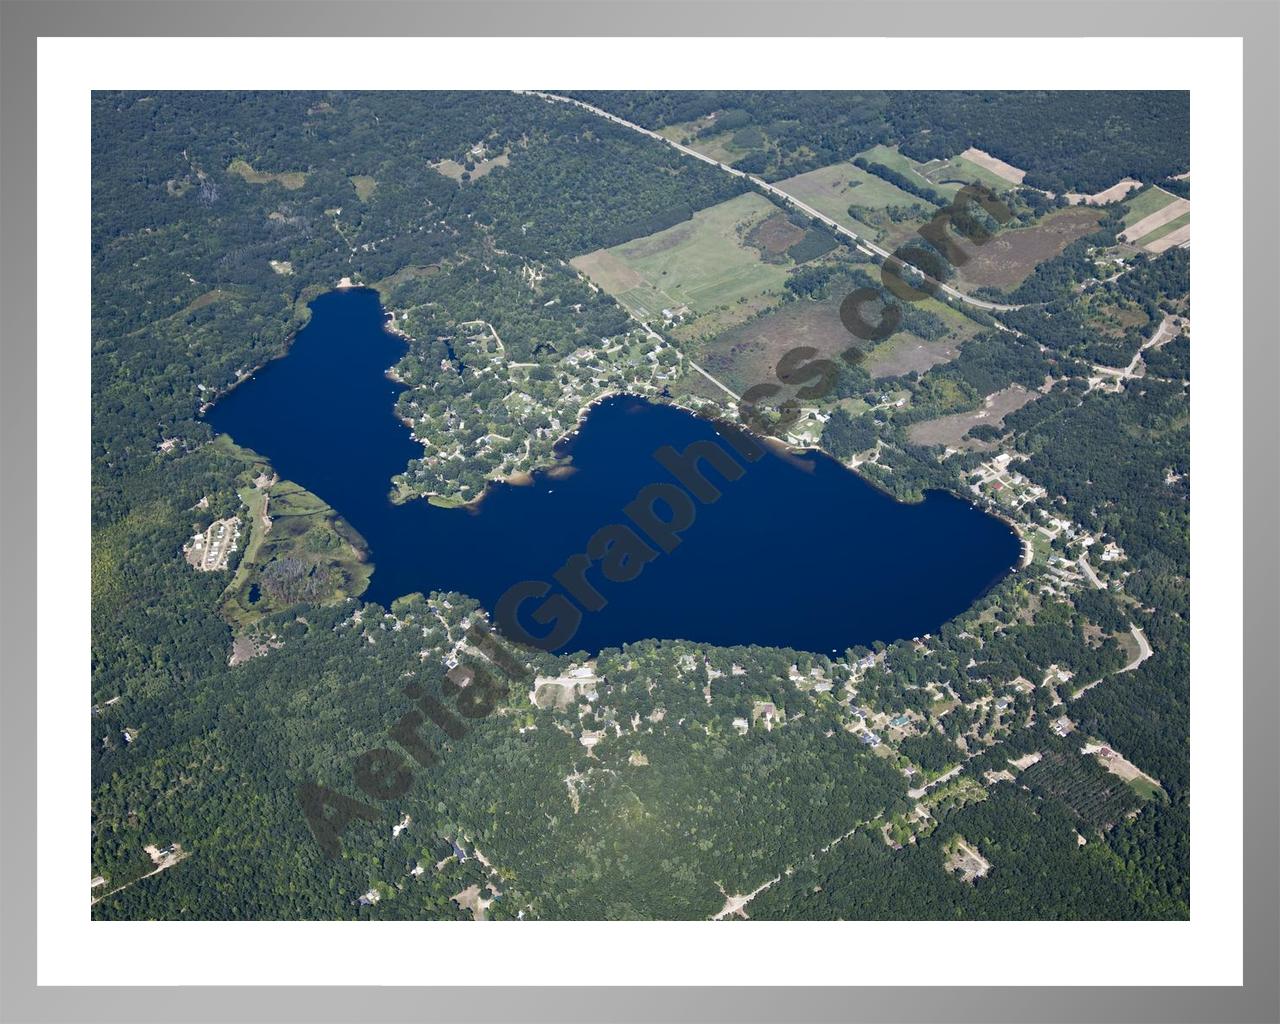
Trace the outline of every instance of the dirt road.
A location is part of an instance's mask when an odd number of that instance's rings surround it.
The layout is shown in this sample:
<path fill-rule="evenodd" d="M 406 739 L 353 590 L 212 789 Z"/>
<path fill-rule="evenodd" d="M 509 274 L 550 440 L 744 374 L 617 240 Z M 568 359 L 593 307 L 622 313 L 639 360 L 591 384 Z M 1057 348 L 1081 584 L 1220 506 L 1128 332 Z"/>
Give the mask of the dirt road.
<path fill-rule="evenodd" d="M 1149 348 L 1157 348 L 1173 338 L 1179 326 L 1175 318 L 1166 316 L 1153 334 L 1134 355 L 1127 367 L 1121 369 L 1094 364 L 1093 369 L 1096 373 L 1115 378 L 1120 381 L 1126 381 L 1142 375 L 1139 371 L 1139 366 L 1145 373 L 1144 354 Z"/>

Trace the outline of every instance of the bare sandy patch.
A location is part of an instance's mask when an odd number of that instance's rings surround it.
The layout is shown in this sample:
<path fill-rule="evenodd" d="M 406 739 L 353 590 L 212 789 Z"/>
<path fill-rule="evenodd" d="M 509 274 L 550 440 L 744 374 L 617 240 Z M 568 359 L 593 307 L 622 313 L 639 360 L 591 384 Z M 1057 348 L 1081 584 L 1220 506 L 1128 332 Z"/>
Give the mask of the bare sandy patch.
<path fill-rule="evenodd" d="M 1015 184 L 1022 184 L 1026 172 L 980 149 L 971 147 L 959 155 L 980 166 L 1005 180 Z"/>
<path fill-rule="evenodd" d="M 1074 205 L 1103 205 L 1120 200 L 1130 192 L 1143 186 L 1139 180 L 1126 178 L 1106 189 L 1091 195 L 1076 193 L 1066 193 L 1068 200 Z"/>
<path fill-rule="evenodd" d="M 1019 385 L 1013 385 L 987 396 L 984 400 L 982 408 L 968 412 L 953 414 L 913 424 L 908 428 L 908 436 L 913 443 L 923 445 L 960 445 L 971 427 L 986 424 L 1001 428 L 1005 417 L 1037 398 L 1039 394 Z"/>
<path fill-rule="evenodd" d="M 748 915 L 745 909 L 746 905 L 757 895 L 778 882 L 781 876 L 776 876 L 759 886 L 750 893 L 743 895 L 730 895 L 725 892 L 726 900 L 724 907 L 712 917 L 713 921 L 722 920 L 728 917 L 737 916 L 743 919 L 747 919 Z M 721 892 L 725 893 L 722 885 Z"/>
<path fill-rule="evenodd" d="M 543 709 L 553 707 L 564 711 L 581 691 L 594 691 L 597 680 L 593 662 L 581 666 L 573 667 L 558 677 L 535 677 L 533 688 L 530 693 L 530 701 L 536 706 Z"/>
<path fill-rule="evenodd" d="M 135 882 L 154 876 L 178 864 L 189 855 L 182 847 L 180 843 L 175 842 L 163 849 L 159 848 L 153 844 L 148 844 L 143 848 L 155 866 L 153 870 L 139 877 Z M 91 905 L 127 888 L 134 883 L 130 882 L 115 888 L 92 900 Z M 97 876 L 91 889 L 105 883 L 105 879 Z"/>
<path fill-rule="evenodd" d="M 967 883 L 973 883 L 976 879 L 985 877 L 991 868 L 991 863 L 982 856 L 977 849 L 962 837 L 956 836 L 949 844 L 948 856 L 944 865 L 948 872 L 958 873 L 961 880 Z"/>
<path fill-rule="evenodd" d="M 487 909 L 493 901 L 492 899 L 484 899 L 481 894 L 481 888 L 477 885 L 473 884 L 452 897 L 452 901 L 458 904 L 461 908 L 471 910 L 474 921 L 484 921 Z"/>
<path fill-rule="evenodd" d="M 1155 787 L 1162 788 L 1158 780 L 1137 768 L 1132 762 L 1107 745 L 1099 743 L 1088 743 L 1080 749 L 1082 754 L 1092 754 L 1107 771 L 1127 782 L 1142 778 Z"/>

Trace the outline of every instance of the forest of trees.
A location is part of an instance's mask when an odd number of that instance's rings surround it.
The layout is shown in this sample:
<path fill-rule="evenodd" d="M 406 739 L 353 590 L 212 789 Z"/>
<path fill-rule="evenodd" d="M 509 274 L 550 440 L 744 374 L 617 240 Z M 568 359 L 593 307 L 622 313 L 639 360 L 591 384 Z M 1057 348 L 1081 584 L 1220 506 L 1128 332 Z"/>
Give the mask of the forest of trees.
<path fill-rule="evenodd" d="M 759 127 L 780 153 L 766 175 L 771 181 L 839 161 L 877 144 L 898 142 L 906 156 L 922 161 L 953 156 L 974 145 L 1026 171 L 1025 185 L 1054 192 L 1098 192 L 1126 177 L 1155 181 L 1188 171 L 1190 123 L 1187 91 L 955 91 L 831 92 L 816 90 L 801 92 L 692 91 L 686 92 L 576 92 L 570 94 L 651 129 L 684 123 L 720 111 L 732 111 L 737 131 L 750 124 Z"/>

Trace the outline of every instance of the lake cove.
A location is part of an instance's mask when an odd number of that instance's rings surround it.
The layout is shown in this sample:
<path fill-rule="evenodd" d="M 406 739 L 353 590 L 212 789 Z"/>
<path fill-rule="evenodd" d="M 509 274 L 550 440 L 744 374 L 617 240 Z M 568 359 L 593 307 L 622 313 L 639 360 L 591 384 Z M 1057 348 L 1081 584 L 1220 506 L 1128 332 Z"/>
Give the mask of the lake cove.
<path fill-rule="evenodd" d="M 267 458 L 283 479 L 293 480 L 331 505 L 367 541 L 375 568 L 365 599 L 386 605 L 411 592 L 454 591 L 473 596 L 492 614 L 501 596 L 520 581 L 543 581 L 546 595 L 522 603 L 518 619 L 531 634 L 546 635 L 551 624 L 533 620 L 542 603 L 557 596 L 581 609 L 582 581 L 557 582 L 556 574 L 604 526 L 637 524 L 623 511 L 647 486 L 681 484 L 654 456 L 666 445 L 682 453 L 697 441 L 709 441 L 732 455 L 736 450 L 714 424 L 674 407 L 623 395 L 597 404 L 556 454 L 572 473 L 537 472 L 528 485 L 493 484 L 472 508 L 440 508 L 420 499 L 397 505 L 390 501 L 391 479 L 423 451 L 392 411 L 402 386 L 385 375 L 404 353 L 404 342 L 389 332 L 376 292 L 349 288 L 320 296 L 288 353 L 218 400 L 206 415 L 212 427 Z M 946 492 L 929 492 L 920 504 L 899 503 L 822 453 L 791 454 L 766 447 L 755 461 L 737 457 L 742 473 L 728 481 L 704 460 L 699 471 L 720 493 L 718 500 L 696 503 L 696 515 L 668 552 L 651 536 L 652 556 L 628 582 L 611 582 L 594 563 L 584 577 L 605 602 L 599 611 L 585 610 L 571 640 L 556 649 L 593 652 L 648 638 L 790 647 L 824 653 L 930 633 L 963 611 L 1018 563 L 1021 543 L 1008 525 Z M 657 501 L 653 509 L 668 520 L 672 513 Z"/>

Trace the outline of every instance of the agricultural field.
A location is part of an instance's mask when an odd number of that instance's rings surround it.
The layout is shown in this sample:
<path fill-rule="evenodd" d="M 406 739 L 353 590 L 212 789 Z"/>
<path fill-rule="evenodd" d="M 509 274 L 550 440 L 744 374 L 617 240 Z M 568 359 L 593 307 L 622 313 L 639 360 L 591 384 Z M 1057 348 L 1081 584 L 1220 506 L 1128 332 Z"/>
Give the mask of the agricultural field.
<path fill-rule="evenodd" d="M 1029 276 L 1037 265 L 1060 254 L 1071 242 L 1094 231 L 1103 213 L 1094 207 L 1077 206 L 1065 208 L 1049 214 L 1033 225 L 1000 232 L 980 246 L 967 242 L 958 243 L 971 255 L 971 259 L 958 269 L 958 285 L 961 289 L 985 286 L 1007 289 L 1015 288 Z"/>
<path fill-rule="evenodd" d="M 1188 210 L 1165 224 L 1138 238 L 1136 244 L 1154 254 L 1160 253 L 1173 246 L 1182 244 L 1190 240 L 1190 211 Z"/>
<path fill-rule="evenodd" d="M 878 145 L 859 154 L 870 162 L 882 164 L 910 178 L 918 180 L 921 185 L 932 189 L 949 200 L 966 184 L 980 184 L 998 193 L 1012 188 L 1011 182 L 961 155 L 946 160 L 938 159 L 922 163 L 913 160 L 899 152 L 896 146 Z"/>
<path fill-rule="evenodd" d="M 1171 194 L 1154 185 L 1131 201 L 1124 220 L 1125 230 L 1121 236 L 1123 240 L 1149 252 L 1158 254 L 1173 246 L 1182 244 L 1190 240 L 1190 201 Z"/>
<path fill-rule="evenodd" d="M 691 219 L 659 232 L 606 250 L 600 250 L 572 259 L 572 266 L 610 294 L 640 320 L 650 322 L 671 319 L 670 312 L 685 318 L 673 335 L 685 338 L 733 326 L 778 303 L 792 262 L 766 261 L 763 248 L 751 243 L 752 234 L 780 213 L 778 207 L 757 193 L 747 193 L 694 214 Z"/>
<path fill-rule="evenodd" d="M 1010 164 L 980 149 L 971 147 L 959 155 L 962 159 L 979 166 L 1011 184 L 1021 184 L 1025 177 L 1025 171 Z"/>
<path fill-rule="evenodd" d="M 1151 186 L 1126 201 L 1127 211 L 1123 219 L 1125 229 L 1130 228 L 1141 221 L 1163 209 L 1179 198 L 1155 186 Z"/>
<path fill-rule="evenodd" d="M 841 162 L 780 181 L 776 186 L 851 230 L 887 247 L 894 247 L 913 234 L 933 213 L 932 207 L 891 183 L 848 162 Z"/>
<path fill-rule="evenodd" d="M 869 353 L 863 364 L 863 369 L 874 379 L 884 379 L 898 377 L 912 372 L 923 373 L 935 366 L 949 362 L 958 356 L 962 342 L 957 338 L 946 338 L 930 341 L 921 338 L 909 332 L 898 332 L 874 347 Z"/>
<path fill-rule="evenodd" d="M 1133 191 L 1142 187 L 1142 183 L 1136 179 L 1124 178 L 1113 185 L 1099 192 L 1088 195 L 1074 192 L 1065 193 L 1067 200 L 1074 205 L 1084 204 L 1091 205 L 1105 205 L 1122 199 Z"/>

